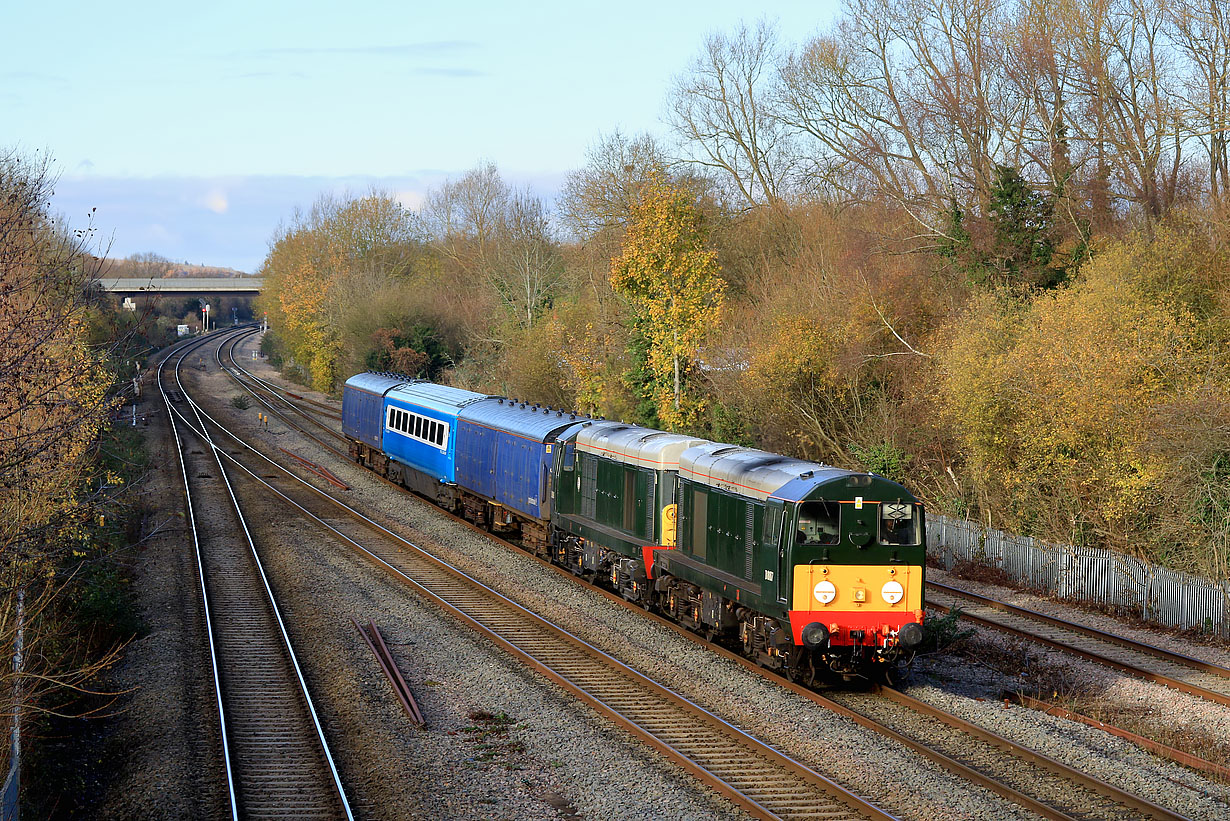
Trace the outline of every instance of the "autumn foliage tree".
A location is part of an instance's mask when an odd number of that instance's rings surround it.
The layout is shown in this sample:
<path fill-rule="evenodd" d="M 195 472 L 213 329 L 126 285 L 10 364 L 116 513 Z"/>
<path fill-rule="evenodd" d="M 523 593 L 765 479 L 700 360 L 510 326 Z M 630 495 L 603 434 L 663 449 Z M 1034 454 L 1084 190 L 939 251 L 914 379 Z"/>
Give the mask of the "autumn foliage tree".
<path fill-rule="evenodd" d="M 951 328 L 950 343 L 944 347 L 944 408 L 965 457 L 979 507 L 1015 530 L 1042 533 L 1080 544 L 1101 544 L 1142 552 L 1156 545 L 1156 530 L 1172 480 L 1190 486 L 1194 476 L 1180 477 L 1176 461 L 1182 452 L 1157 447 L 1165 438 L 1161 410 L 1186 404 L 1186 397 L 1224 387 L 1220 357 L 1207 343 L 1192 307 L 1154 290 L 1124 248 L 1095 260 L 1070 287 L 1028 301 L 1003 293 L 976 298 Z"/>
<path fill-rule="evenodd" d="M 283 351 L 299 365 L 314 387 L 329 392 L 343 379 L 348 340 L 342 331 L 351 312 L 379 298 L 380 294 L 407 278 L 418 258 L 420 233 L 411 215 L 391 196 L 375 192 L 365 196 L 341 201 L 328 196 L 319 199 L 307 214 L 296 214 L 292 224 L 277 235 L 261 270 L 266 285 L 259 304 L 268 312 Z"/>
<path fill-rule="evenodd" d="M 18 672 L 10 662 L 18 629 L 24 632 L 28 663 L 20 676 L 26 702 L 37 704 L 38 696 L 65 684 L 81 681 L 83 671 L 65 674 L 62 665 L 66 649 L 76 646 L 76 637 L 64 635 L 52 614 L 65 582 L 59 571 L 80 544 L 91 509 L 86 483 L 92 463 L 92 449 L 112 405 L 106 349 L 93 346 L 89 337 L 89 307 L 96 298 L 91 288 L 99 261 L 86 252 L 89 230 L 69 232 L 52 220 L 49 205 L 53 180 L 48 164 L 0 153 L 0 660 L 0 712 L 6 713 Z"/>
<path fill-rule="evenodd" d="M 708 230 L 702 213 L 688 195 L 660 175 L 645 189 L 632 211 L 621 255 L 612 260 L 611 283 L 615 291 L 627 299 L 646 347 L 646 368 L 650 378 L 648 389 L 662 423 L 671 431 L 695 427 L 706 404 L 696 385 L 699 349 L 721 314 L 726 289 L 717 265 L 715 253 L 707 247 Z"/>
<path fill-rule="evenodd" d="M 553 214 L 539 195 L 514 189 L 488 161 L 429 192 L 412 222 L 423 229 L 413 241 L 362 242 L 380 232 L 339 230 L 338 221 L 372 222 L 356 204 L 333 203 L 278 235 L 269 263 L 270 291 L 289 353 L 324 386 L 363 366 L 419 368 L 429 335 L 445 344 L 439 377 L 444 382 L 878 472 L 902 480 L 937 512 L 969 516 L 1046 539 L 1125 548 L 1213 574 L 1230 575 L 1230 405 L 1223 351 L 1230 340 L 1230 278 L 1226 275 L 1230 36 L 1223 0 L 849 0 L 833 24 L 793 46 L 764 22 L 708 37 L 668 92 L 667 116 L 676 144 L 613 132 L 596 140 L 583 167 L 569 174 Z"/>

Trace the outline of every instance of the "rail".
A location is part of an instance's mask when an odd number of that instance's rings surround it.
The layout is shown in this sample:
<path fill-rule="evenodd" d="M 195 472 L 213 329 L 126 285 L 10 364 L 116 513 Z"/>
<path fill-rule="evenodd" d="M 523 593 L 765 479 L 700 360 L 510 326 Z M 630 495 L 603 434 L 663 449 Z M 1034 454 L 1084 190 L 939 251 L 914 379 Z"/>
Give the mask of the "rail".
<path fill-rule="evenodd" d="M 766 672 L 742 657 L 708 643 L 673 622 L 648 614 L 614 594 L 599 588 L 592 588 L 629 610 L 635 610 L 699 644 L 704 644 L 749 669 L 778 681 L 784 686 L 837 713 L 845 716 L 930 758 L 944 768 L 975 783 L 986 787 L 1044 817 L 1055 819 L 1068 819 L 1074 817 L 1100 817 L 1084 815 L 1073 816 L 1045 801 L 1006 785 L 1000 781 L 916 739 L 906 736 L 818 694 Z M 982 743 L 1005 751 L 1030 765 L 1043 769 L 1106 799 L 1113 805 L 1132 813 L 1145 813 L 1156 818 L 1176 819 L 1180 817 L 1139 797 L 1123 791 L 953 716 L 926 706 L 912 706 L 918 711 L 932 711 L 927 714 L 937 718 L 977 739 Z M 572 578 L 567 572 L 546 563 L 527 553 L 530 558 L 543 564 L 564 577 Z M 888 694 L 884 696 L 905 703 L 909 697 Z M 334 450 L 342 459 L 346 456 Z"/>
<path fill-rule="evenodd" d="M 176 441 L 205 612 L 231 815 L 276 810 L 292 794 L 299 798 L 319 786 L 311 774 L 311 743 L 292 756 L 286 742 L 298 731 L 274 717 L 266 715 L 271 695 L 293 713 L 292 701 L 301 699 L 318 751 L 323 760 L 334 802 L 317 793 L 299 805 L 300 809 L 353 818 L 352 813 L 286 627 L 217 446 L 207 431 L 204 415 L 183 384 L 180 369 L 187 354 L 198 346 L 190 345 L 180 351 L 173 372 L 176 386 L 175 403 L 163 384 L 163 369 L 170 357 L 159 366 L 159 384 Z M 181 422 L 209 448 L 243 535 L 246 552 L 222 544 L 226 556 L 215 563 L 205 556 L 179 426 Z M 256 585 L 242 576 L 247 565 L 254 569 Z M 278 637 L 272 645 L 263 638 L 270 629 Z M 177 404 L 185 404 L 196 422 L 195 426 Z M 219 619 L 217 604 L 226 602 L 228 609 Z M 290 676 L 281 667 L 281 658 L 288 664 Z M 242 771 L 234 762 L 245 762 Z M 198 344 L 214 339 L 206 336 Z"/>

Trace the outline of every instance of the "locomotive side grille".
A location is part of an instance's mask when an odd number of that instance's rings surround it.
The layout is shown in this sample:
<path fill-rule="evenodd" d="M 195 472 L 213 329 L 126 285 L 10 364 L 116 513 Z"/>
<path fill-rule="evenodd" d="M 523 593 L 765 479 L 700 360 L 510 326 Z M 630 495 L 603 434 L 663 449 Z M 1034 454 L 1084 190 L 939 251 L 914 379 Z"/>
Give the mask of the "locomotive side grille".
<path fill-rule="evenodd" d="M 753 571 L 753 562 L 755 542 L 754 526 L 755 510 L 755 505 L 747 502 L 746 507 L 745 554 L 745 571 L 744 578 L 751 580 Z"/>
<path fill-rule="evenodd" d="M 645 528 L 644 532 L 648 541 L 654 541 L 656 537 L 655 529 L 656 495 L 656 491 L 657 477 L 655 473 L 649 473 L 647 477 L 647 500 L 645 514 Z"/>
<path fill-rule="evenodd" d="M 586 456 L 583 460 L 581 492 L 582 500 L 582 515 L 592 521 L 596 519 L 596 492 L 597 460 L 592 456 Z"/>

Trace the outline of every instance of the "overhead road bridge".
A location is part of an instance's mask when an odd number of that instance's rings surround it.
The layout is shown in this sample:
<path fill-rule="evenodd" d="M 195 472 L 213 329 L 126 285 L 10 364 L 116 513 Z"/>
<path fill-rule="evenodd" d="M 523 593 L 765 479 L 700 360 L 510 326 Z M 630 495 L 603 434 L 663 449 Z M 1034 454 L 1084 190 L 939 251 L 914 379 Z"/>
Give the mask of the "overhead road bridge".
<path fill-rule="evenodd" d="M 223 297 L 254 297 L 260 293 L 263 285 L 263 277 L 173 277 L 169 278 L 99 278 L 98 283 L 101 288 L 121 299 L 123 307 L 128 310 L 135 310 L 139 304 L 146 305 L 160 298 L 178 299 L 191 298 L 212 299 L 216 300 Z"/>
<path fill-rule="evenodd" d="M 260 293 L 263 285 L 263 277 L 220 277 L 216 278 L 174 277 L 170 278 L 99 278 L 99 285 L 105 290 L 118 296 L 150 296 L 162 294 L 178 296 L 254 296 Z"/>

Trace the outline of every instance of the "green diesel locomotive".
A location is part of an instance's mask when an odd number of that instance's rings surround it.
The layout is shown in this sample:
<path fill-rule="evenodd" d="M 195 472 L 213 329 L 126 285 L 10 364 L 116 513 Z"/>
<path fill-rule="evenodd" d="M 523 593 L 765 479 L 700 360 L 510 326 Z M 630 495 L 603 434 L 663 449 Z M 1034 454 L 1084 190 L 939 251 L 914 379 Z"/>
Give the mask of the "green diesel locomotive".
<path fill-rule="evenodd" d="M 655 609 L 716 641 L 739 647 L 746 656 L 801 681 L 866 675 L 895 662 L 922 643 L 925 514 L 917 499 L 901 486 L 884 478 L 760 451 L 618 423 L 591 422 L 563 434 L 553 459 L 552 559 L 579 574 L 601 577 L 626 598 Z"/>

